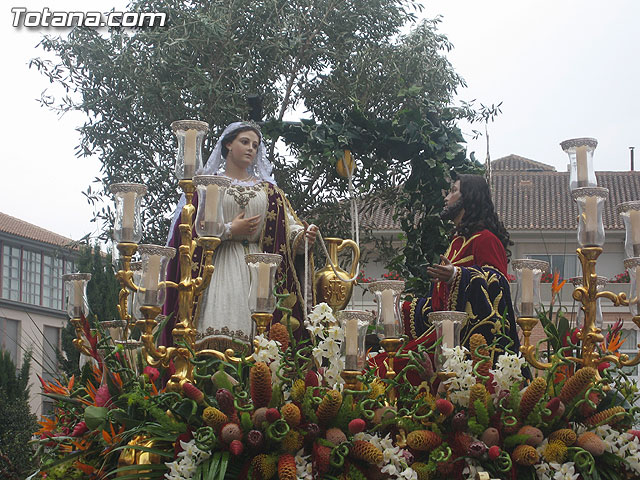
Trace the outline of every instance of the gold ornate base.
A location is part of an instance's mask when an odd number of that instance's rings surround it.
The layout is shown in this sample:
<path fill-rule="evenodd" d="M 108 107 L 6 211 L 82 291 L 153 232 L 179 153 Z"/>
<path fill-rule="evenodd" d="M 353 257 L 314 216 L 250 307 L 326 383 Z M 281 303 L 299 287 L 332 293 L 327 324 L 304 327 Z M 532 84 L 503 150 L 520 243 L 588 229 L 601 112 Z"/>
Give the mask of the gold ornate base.
<path fill-rule="evenodd" d="M 341 372 L 341 376 L 345 381 L 345 388 L 349 390 L 360 390 L 360 382 L 358 382 L 357 377 L 362 372 L 353 370 L 344 370 Z"/>

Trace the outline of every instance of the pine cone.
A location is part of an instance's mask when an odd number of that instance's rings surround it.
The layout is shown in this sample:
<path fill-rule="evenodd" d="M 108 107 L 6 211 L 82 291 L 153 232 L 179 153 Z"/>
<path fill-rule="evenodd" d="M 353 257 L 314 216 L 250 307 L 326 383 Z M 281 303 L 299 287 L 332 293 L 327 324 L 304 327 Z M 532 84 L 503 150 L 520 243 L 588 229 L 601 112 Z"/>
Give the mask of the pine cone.
<path fill-rule="evenodd" d="M 331 448 L 315 443 L 313 447 L 313 458 L 315 462 L 317 471 L 320 473 L 325 473 L 329 470 L 330 464 L 330 460 Z"/>
<path fill-rule="evenodd" d="M 559 397 L 562 402 L 566 405 L 578 399 L 594 380 L 597 374 L 597 369 L 590 367 L 585 367 L 580 369 L 572 376 L 566 380 L 561 390 Z"/>
<path fill-rule="evenodd" d="M 470 341 L 470 349 L 474 370 L 483 376 L 488 377 L 491 366 L 491 361 L 483 359 L 475 353 L 477 352 L 485 356 L 490 356 L 489 348 L 482 348 L 483 345 L 487 345 L 486 340 L 482 334 L 476 333 L 471 336 Z M 477 382 L 481 382 L 482 380 L 478 378 Z M 475 368 L 478 363 L 480 364 L 477 368 Z M 477 350 L 479 346 L 481 348 Z"/>
<path fill-rule="evenodd" d="M 306 386 L 304 380 L 300 379 L 296 379 L 293 384 L 290 392 L 292 400 L 299 403 L 303 401 L 306 390 Z"/>
<path fill-rule="evenodd" d="M 303 443 L 303 439 L 301 434 L 296 430 L 290 430 L 285 436 L 282 440 L 281 445 L 282 449 L 290 453 L 294 453 L 298 451 L 302 447 Z"/>
<path fill-rule="evenodd" d="M 183 384 L 182 389 L 185 396 L 186 397 L 195 401 L 196 403 L 201 404 L 205 403 L 204 393 L 201 391 L 191 383 L 187 382 Z"/>
<path fill-rule="evenodd" d="M 426 464 L 421 462 L 414 462 L 411 466 L 412 469 L 416 472 L 418 480 L 430 480 L 432 476 Z"/>
<path fill-rule="evenodd" d="M 442 442 L 442 438 L 434 432 L 427 430 L 417 430 L 409 433 L 407 437 L 407 443 L 410 448 L 420 451 L 430 451 L 438 447 Z"/>
<path fill-rule="evenodd" d="M 573 430 L 569 429 L 561 429 L 551 433 L 549 437 L 549 442 L 556 440 L 562 441 L 566 446 L 572 446 L 576 442 L 577 438 L 577 434 Z"/>
<path fill-rule="evenodd" d="M 221 426 L 228 422 L 228 417 L 223 412 L 218 409 L 214 407 L 207 407 L 203 412 L 203 419 L 206 424 L 216 430 Z"/>
<path fill-rule="evenodd" d="M 383 461 L 383 453 L 376 447 L 368 441 L 361 440 L 357 440 L 353 442 L 353 444 L 350 453 L 354 458 L 365 461 L 371 464 L 377 464 Z"/>
<path fill-rule="evenodd" d="M 271 340 L 280 342 L 282 352 L 286 351 L 289 346 L 290 341 L 287 327 L 281 323 L 273 323 L 270 328 L 269 333 L 269 339 Z"/>
<path fill-rule="evenodd" d="M 292 403 L 287 403 L 281 407 L 280 412 L 283 418 L 287 423 L 291 427 L 297 427 L 301 420 L 301 414 L 300 410 L 298 406 Z"/>
<path fill-rule="evenodd" d="M 568 452 L 568 448 L 562 441 L 558 440 L 549 441 L 543 452 L 543 456 L 546 461 L 552 463 L 557 463 L 562 464 L 566 460 Z"/>
<path fill-rule="evenodd" d="M 544 396 L 547 386 L 546 378 L 541 377 L 536 377 L 526 389 L 521 398 L 520 404 L 519 415 L 521 421 L 525 422 L 528 416 L 543 396 Z"/>
<path fill-rule="evenodd" d="M 251 463 L 254 471 L 255 472 L 260 474 L 263 480 L 269 480 L 275 475 L 277 471 L 276 466 L 276 459 L 274 456 L 263 454 L 258 454 L 253 458 Z"/>
<path fill-rule="evenodd" d="M 626 411 L 624 407 L 620 406 L 616 406 L 593 415 L 586 419 L 585 423 L 589 425 L 594 426 L 604 422 L 609 425 L 614 425 L 622 420 L 623 416 L 618 416 L 611 418 L 615 415 L 622 413 Z"/>
<path fill-rule="evenodd" d="M 512 457 L 515 463 L 524 466 L 531 466 L 535 464 L 539 461 L 539 456 L 537 451 L 534 447 L 527 445 L 519 445 L 513 450 Z"/>
<path fill-rule="evenodd" d="M 469 416 L 476 416 L 475 407 L 475 401 L 480 400 L 486 407 L 487 401 L 487 397 L 488 393 L 484 384 L 477 383 L 470 388 L 469 405 Z"/>
<path fill-rule="evenodd" d="M 216 400 L 221 411 L 227 415 L 231 415 L 235 414 L 234 398 L 232 393 L 228 390 L 223 388 L 217 390 L 216 395 Z"/>
<path fill-rule="evenodd" d="M 261 407 L 266 407 L 271 400 L 272 394 L 271 372 L 268 366 L 263 362 L 258 362 L 250 369 L 250 388 L 252 400 L 256 408 Z"/>
<path fill-rule="evenodd" d="M 339 410 L 342 403 L 342 397 L 341 393 L 335 390 L 331 390 L 326 393 L 319 406 L 316 413 L 318 418 L 319 423 L 326 423 L 335 417 Z"/>
<path fill-rule="evenodd" d="M 279 480 L 297 480 L 296 469 L 296 464 L 295 459 L 293 455 L 289 453 L 285 453 L 280 456 L 278 463 L 278 476 Z"/>

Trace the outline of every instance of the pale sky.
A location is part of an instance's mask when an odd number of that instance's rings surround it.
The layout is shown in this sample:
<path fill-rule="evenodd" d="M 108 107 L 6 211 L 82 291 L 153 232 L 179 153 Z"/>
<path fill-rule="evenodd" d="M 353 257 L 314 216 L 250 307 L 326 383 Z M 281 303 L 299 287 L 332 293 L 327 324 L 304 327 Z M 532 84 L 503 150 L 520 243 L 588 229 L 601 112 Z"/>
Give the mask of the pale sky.
<path fill-rule="evenodd" d="M 513 153 L 555 166 L 559 170 L 566 170 L 567 157 L 558 146 L 563 139 L 594 136 L 599 142 L 594 158 L 596 170 L 629 170 L 629 146 L 636 146 L 636 170 L 640 170 L 640 28 L 640 2 L 615 0 L 606 3 L 599 0 L 566 1 L 558 0 L 433 0 L 425 3 L 424 17 L 443 16 L 440 30 L 454 43 L 454 49 L 448 56 L 457 72 L 466 79 L 469 88 L 459 91 L 459 98 L 489 104 L 503 102 L 501 115 L 489 126 L 491 159 Z M 35 47 L 43 33 L 58 33 L 62 31 L 12 27 L 11 6 L 23 6 L 32 11 L 48 6 L 52 11 L 125 9 L 125 1 L 10 1 L 5 4 L 0 31 L 5 69 L 1 79 L 4 113 L 2 135 L 3 155 L 0 179 L 0 211 L 72 238 L 79 238 L 96 229 L 89 221 L 93 213 L 81 192 L 100 174 L 98 159 L 76 158 L 74 149 L 80 140 L 75 128 L 83 124 L 83 115 L 75 113 L 59 119 L 56 114 L 39 106 L 36 100 L 44 89 L 50 87 L 45 78 L 27 66 L 30 58 L 41 55 Z M 478 159 L 485 159 L 485 139 L 472 141 L 470 126 L 461 126 L 468 137 L 468 148 L 475 151 Z"/>

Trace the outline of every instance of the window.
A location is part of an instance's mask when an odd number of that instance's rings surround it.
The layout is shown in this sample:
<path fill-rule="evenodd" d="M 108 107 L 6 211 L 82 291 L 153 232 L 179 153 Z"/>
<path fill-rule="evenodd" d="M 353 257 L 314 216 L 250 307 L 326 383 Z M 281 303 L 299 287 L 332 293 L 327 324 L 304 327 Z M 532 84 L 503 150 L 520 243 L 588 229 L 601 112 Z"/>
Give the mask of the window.
<path fill-rule="evenodd" d="M 43 360 L 42 365 L 43 371 L 42 378 L 47 381 L 51 381 L 58 377 L 58 359 L 57 355 L 60 348 L 60 328 L 45 325 L 43 328 Z"/>
<path fill-rule="evenodd" d="M 53 257 L 48 255 L 44 255 L 43 260 L 43 294 L 42 305 L 46 307 L 58 309 L 59 310 L 63 308 L 62 303 L 62 281 L 61 277 L 63 273 L 63 259 Z"/>
<path fill-rule="evenodd" d="M 2 281 L 2 297 L 11 300 L 20 301 L 20 248 L 4 244 L 3 249 L 3 258 Z"/>
<path fill-rule="evenodd" d="M 532 254 L 527 256 L 532 259 L 545 261 L 550 264 L 549 271 L 552 275 L 556 270 L 559 274 L 561 279 L 567 279 L 576 276 L 576 264 L 577 258 L 575 254 L 570 255 L 558 254 L 544 255 Z"/>
<path fill-rule="evenodd" d="M 30 251 L 31 250 L 23 250 L 22 273 L 22 302 L 36 305 L 40 305 L 41 270 L 42 254 L 38 252 Z"/>
<path fill-rule="evenodd" d="M 16 365 L 18 365 L 19 321 L 4 318 L 0 318 L 0 348 L 8 352 Z"/>
<path fill-rule="evenodd" d="M 65 269 L 64 273 L 66 274 L 71 273 L 76 273 L 75 270 L 75 266 L 73 261 L 71 260 L 65 260 Z"/>

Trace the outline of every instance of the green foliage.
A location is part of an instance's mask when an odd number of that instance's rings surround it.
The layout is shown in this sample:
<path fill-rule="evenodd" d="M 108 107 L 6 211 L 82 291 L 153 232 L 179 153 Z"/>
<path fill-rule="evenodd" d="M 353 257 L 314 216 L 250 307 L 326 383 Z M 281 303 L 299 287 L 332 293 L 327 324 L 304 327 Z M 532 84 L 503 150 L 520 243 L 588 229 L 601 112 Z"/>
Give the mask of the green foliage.
<path fill-rule="evenodd" d="M 514 434 L 505 438 L 503 444 L 505 449 L 510 449 L 522 444 L 526 442 L 530 435 L 522 434 Z"/>
<path fill-rule="evenodd" d="M 474 403 L 474 406 L 476 414 L 476 419 L 479 424 L 483 427 L 483 430 L 489 427 L 489 416 L 488 411 L 484 403 L 480 400 L 476 400 Z"/>
<path fill-rule="evenodd" d="M 477 417 L 473 416 L 475 417 L 470 417 L 468 421 L 468 425 L 469 431 L 478 437 L 483 433 L 486 428 L 477 420 Z"/>
<path fill-rule="evenodd" d="M 30 65 L 68 92 L 58 100 L 43 92 L 42 103 L 59 112 L 80 111 L 86 115 L 77 152 L 79 156 L 99 155 L 102 163 L 102 176 L 84 193 L 92 205 L 108 195 L 107 184 L 125 181 L 137 181 L 149 186 L 144 213 L 144 243 L 164 243 L 168 226 L 166 215 L 179 196 L 173 173 L 175 141 L 169 127 L 170 122 L 182 118 L 200 118 L 212 125 L 203 147 L 206 159 L 226 123 L 248 117 L 247 96 L 255 94 L 261 96 L 263 115 L 280 123 L 293 106 L 307 110 L 320 122 L 330 124 L 346 112 L 358 110 L 367 118 L 386 120 L 370 131 L 372 137 L 380 136 L 379 154 L 367 158 L 389 174 L 389 184 L 406 174 L 412 157 L 424 146 L 428 148 L 422 156 L 429 168 L 420 179 L 439 172 L 437 162 L 457 160 L 461 149 L 449 150 L 462 137 L 440 127 L 439 108 L 449 102 L 462 82 L 443 54 L 452 48 L 447 38 L 437 31 L 438 20 L 416 21 L 415 13 L 423 7 L 415 0 L 344 1 L 336 0 L 290 0 L 194 2 L 175 2 L 167 0 L 132 0 L 129 11 L 166 12 L 168 26 L 135 30 L 112 29 L 106 35 L 93 29 L 75 28 L 65 37 L 45 36 L 40 45 L 44 51 L 58 56 L 56 61 L 34 58 Z M 276 155 L 274 147 L 278 135 L 272 135 L 269 150 L 280 186 L 291 196 L 292 203 L 297 209 L 332 185 L 336 151 L 328 141 L 320 152 L 321 168 L 310 168 L 308 156 L 292 160 Z M 389 150 L 401 148 L 407 137 L 422 137 L 422 142 L 413 142 L 414 154 L 404 153 L 398 158 L 402 168 L 390 164 Z M 110 229 L 115 213 L 110 205 L 99 210 L 95 219 Z M 339 144 L 366 148 L 366 138 L 341 136 Z M 367 164 L 357 174 L 364 181 L 374 173 Z M 409 127 L 402 111 L 415 112 L 417 120 Z M 316 206 L 339 209 L 337 203 L 325 202 L 327 194 Z M 438 197 L 447 179 L 433 184 Z M 455 114 L 471 115 L 468 108 Z M 395 136 L 407 126 L 406 135 Z M 345 193 L 344 181 L 336 183 Z M 408 201 L 408 210 L 416 207 Z"/>
<path fill-rule="evenodd" d="M 24 478 L 34 468 L 34 452 L 29 442 L 33 433 L 38 430 L 38 426 L 35 415 L 31 414 L 28 401 L 29 389 L 28 384 L 31 356 L 30 352 L 26 353 L 19 373 L 16 373 L 16 367 L 7 351 L 0 351 L 0 477 L 9 480 L 16 480 Z"/>

